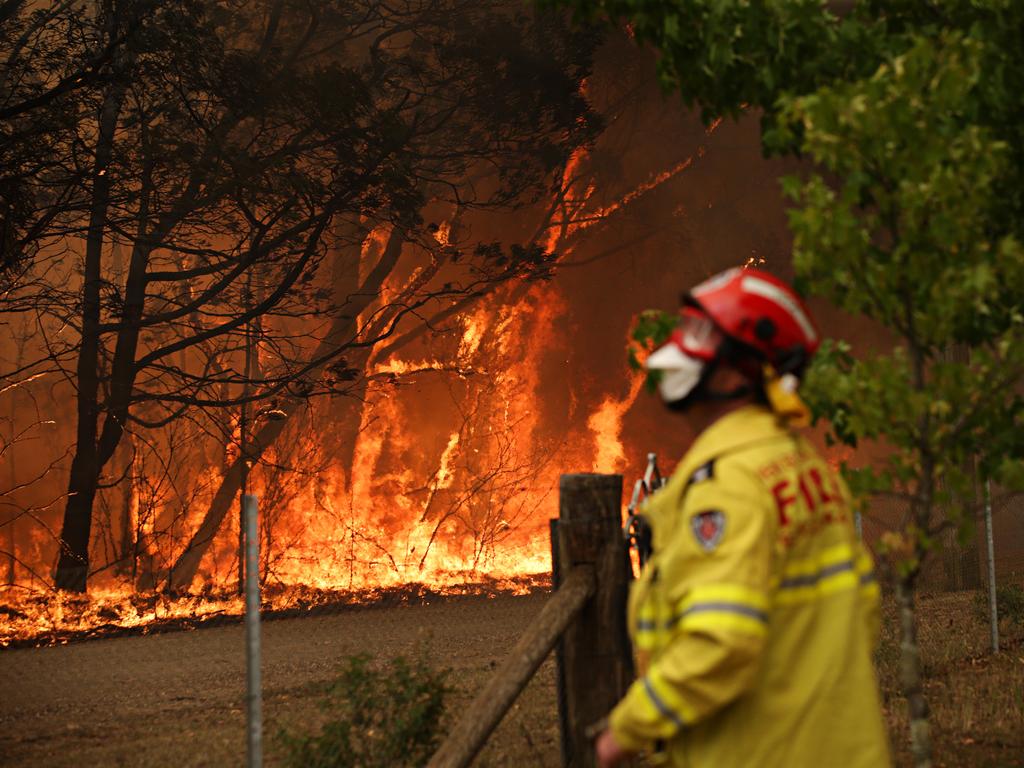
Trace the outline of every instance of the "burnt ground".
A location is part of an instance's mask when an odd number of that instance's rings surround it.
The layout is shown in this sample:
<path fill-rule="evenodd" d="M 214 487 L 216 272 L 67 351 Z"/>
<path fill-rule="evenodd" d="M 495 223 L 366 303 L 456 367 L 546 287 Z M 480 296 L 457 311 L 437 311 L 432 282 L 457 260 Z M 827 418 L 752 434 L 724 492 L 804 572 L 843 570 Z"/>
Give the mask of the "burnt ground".
<path fill-rule="evenodd" d="M 20 648 L 0 652 L 0 766 L 240 766 L 245 757 L 244 628 L 239 624 L 148 636 L 122 637 L 44 648 Z M 321 719 L 322 685 L 333 679 L 346 656 L 366 652 L 382 658 L 426 652 L 439 666 L 451 668 L 455 691 L 450 706 L 457 713 L 468 703 L 547 599 L 544 593 L 520 597 L 462 597 L 433 603 L 272 620 L 263 624 L 266 765 L 281 765 L 282 747 L 276 735 L 283 727 L 293 732 Z M 482 766 L 557 766 L 558 751 L 553 665 L 549 658 L 527 688 L 475 764 Z"/>
<path fill-rule="evenodd" d="M 238 766 L 244 764 L 244 632 L 240 623 L 146 636 L 117 637 L 41 648 L 0 650 L 0 766 Z M 527 596 L 465 596 L 428 602 L 277 619 L 264 623 L 264 680 L 267 766 L 282 765 L 281 729 L 307 731 L 323 721 L 323 686 L 335 677 L 340 664 L 351 654 L 370 653 L 382 659 L 424 651 L 440 666 L 450 667 L 455 688 L 449 712 L 461 713 L 548 598 L 543 592 Z M 1004 652 L 994 657 L 986 650 L 987 630 L 977 594 L 961 593 L 921 599 L 919 606 L 921 644 L 933 717 L 937 768 L 1005 768 L 1024 765 L 1024 622 L 1004 623 Z M 476 766 L 558 766 L 559 760 L 553 665 L 548 659 L 478 758 Z M 882 691 L 899 765 L 909 765 L 906 720 L 898 681 L 899 655 L 892 604 L 886 610 L 882 645 L 877 655 Z"/>

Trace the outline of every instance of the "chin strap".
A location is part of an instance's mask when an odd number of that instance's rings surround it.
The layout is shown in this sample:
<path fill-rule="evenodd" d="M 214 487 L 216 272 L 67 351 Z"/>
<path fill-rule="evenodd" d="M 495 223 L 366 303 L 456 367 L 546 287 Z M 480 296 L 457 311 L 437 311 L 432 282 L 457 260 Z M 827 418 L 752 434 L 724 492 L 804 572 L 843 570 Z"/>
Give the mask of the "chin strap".
<path fill-rule="evenodd" d="M 776 370 L 770 364 L 765 364 L 763 369 L 764 383 L 764 390 L 772 411 L 795 427 L 805 427 L 810 425 L 810 411 L 798 394 L 799 379 L 793 373 L 787 373 L 780 376 Z"/>

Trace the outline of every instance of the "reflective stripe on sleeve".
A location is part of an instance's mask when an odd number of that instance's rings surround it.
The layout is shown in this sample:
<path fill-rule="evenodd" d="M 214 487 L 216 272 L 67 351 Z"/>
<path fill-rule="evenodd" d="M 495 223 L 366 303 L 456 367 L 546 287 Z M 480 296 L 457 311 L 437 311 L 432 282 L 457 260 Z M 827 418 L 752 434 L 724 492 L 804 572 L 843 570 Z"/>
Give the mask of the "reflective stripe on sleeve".
<path fill-rule="evenodd" d="M 850 544 L 840 544 L 824 550 L 815 557 L 789 563 L 784 570 L 775 599 L 778 605 L 788 605 L 810 601 L 823 596 L 864 586 L 866 578 L 874 579 L 870 559 L 865 553 L 858 556 Z"/>
<path fill-rule="evenodd" d="M 779 589 L 791 589 L 808 586 L 813 586 L 826 579 L 832 576 L 844 573 L 845 572 L 854 572 L 854 564 L 852 560 L 848 560 L 843 562 L 833 564 L 822 568 L 814 573 L 791 577 L 782 579 L 779 585 Z"/>
<path fill-rule="evenodd" d="M 659 621 L 657 608 L 649 601 L 638 609 L 635 621 L 632 627 L 632 639 L 636 650 L 650 652 L 664 644 L 667 635 L 663 621 Z"/>
<path fill-rule="evenodd" d="M 739 631 L 760 636 L 766 634 L 768 619 L 768 601 L 763 592 L 740 585 L 728 584 L 710 584 L 695 586 L 677 606 L 669 622 L 670 627 L 676 626 L 683 631 L 726 629 Z"/>
<path fill-rule="evenodd" d="M 688 721 L 695 719 L 691 708 L 681 701 L 665 683 L 657 679 L 657 672 L 653 670 L 649 674 L 642 678 L 642 684 L 648 700 L 660 715 L 678 727 L 682 727 Z"/>
<path fill-rule="evenodd" d="M 753 618 L 735 611 L 735 606 L 727 610 L 685 615 L 677 625 L 682 631 L 705 631 L 728 630 L 756 636 L 764 636 L 767 632 L 767 618 Z"/>
<path fill-rule="evenodd" d="M 667 718 L 677 726 L 681 728 L 684 724 L 681 718 L 671 709 L 667 705 L 655 691 L 648 677 L 644 677 L 643 680 L 644 689 L 655 708 L 661 715 Z"/>
<path fill-rule="evenodd" d="M 708 602 L 693 604 L 681 614 L 679 618 L 684 618 L 691 615 L 704 612 L 724 612 L 747 616 L 763 622 L 767 622 L 767 614 L 763 611 L 743 604 L 723 602 Z"/>

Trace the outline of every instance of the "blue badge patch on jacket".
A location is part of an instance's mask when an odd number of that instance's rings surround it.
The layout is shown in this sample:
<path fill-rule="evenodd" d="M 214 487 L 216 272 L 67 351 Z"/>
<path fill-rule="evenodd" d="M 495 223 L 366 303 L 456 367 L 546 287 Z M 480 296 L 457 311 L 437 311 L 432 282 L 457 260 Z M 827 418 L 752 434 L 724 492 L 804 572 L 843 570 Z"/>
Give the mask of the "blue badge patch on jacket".
<path fill-rule="evenodd" d="M 725 516 L 720 510 L 707 510 L 698 513 L 691 517 L 691 528 L 699 545 L 706 551 L 713 551 L 719 544 L 724 533 L 725 523 Z"/>

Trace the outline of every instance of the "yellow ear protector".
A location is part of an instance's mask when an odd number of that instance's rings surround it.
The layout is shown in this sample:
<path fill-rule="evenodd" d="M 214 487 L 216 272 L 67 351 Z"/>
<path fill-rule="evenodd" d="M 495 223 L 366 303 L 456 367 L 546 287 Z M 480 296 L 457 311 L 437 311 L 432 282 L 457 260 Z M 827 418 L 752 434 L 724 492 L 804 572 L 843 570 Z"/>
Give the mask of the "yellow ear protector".
<path fill-rule="evenodd" d="M 810 411 L 798 394 L 799 379 L 791 373 L 780 376 L 771 364 L 765 364 L 763 369 L 764 383 L 764 389 L 772 411 L 795 427 L 807 427 L 810 423 Z"/>

